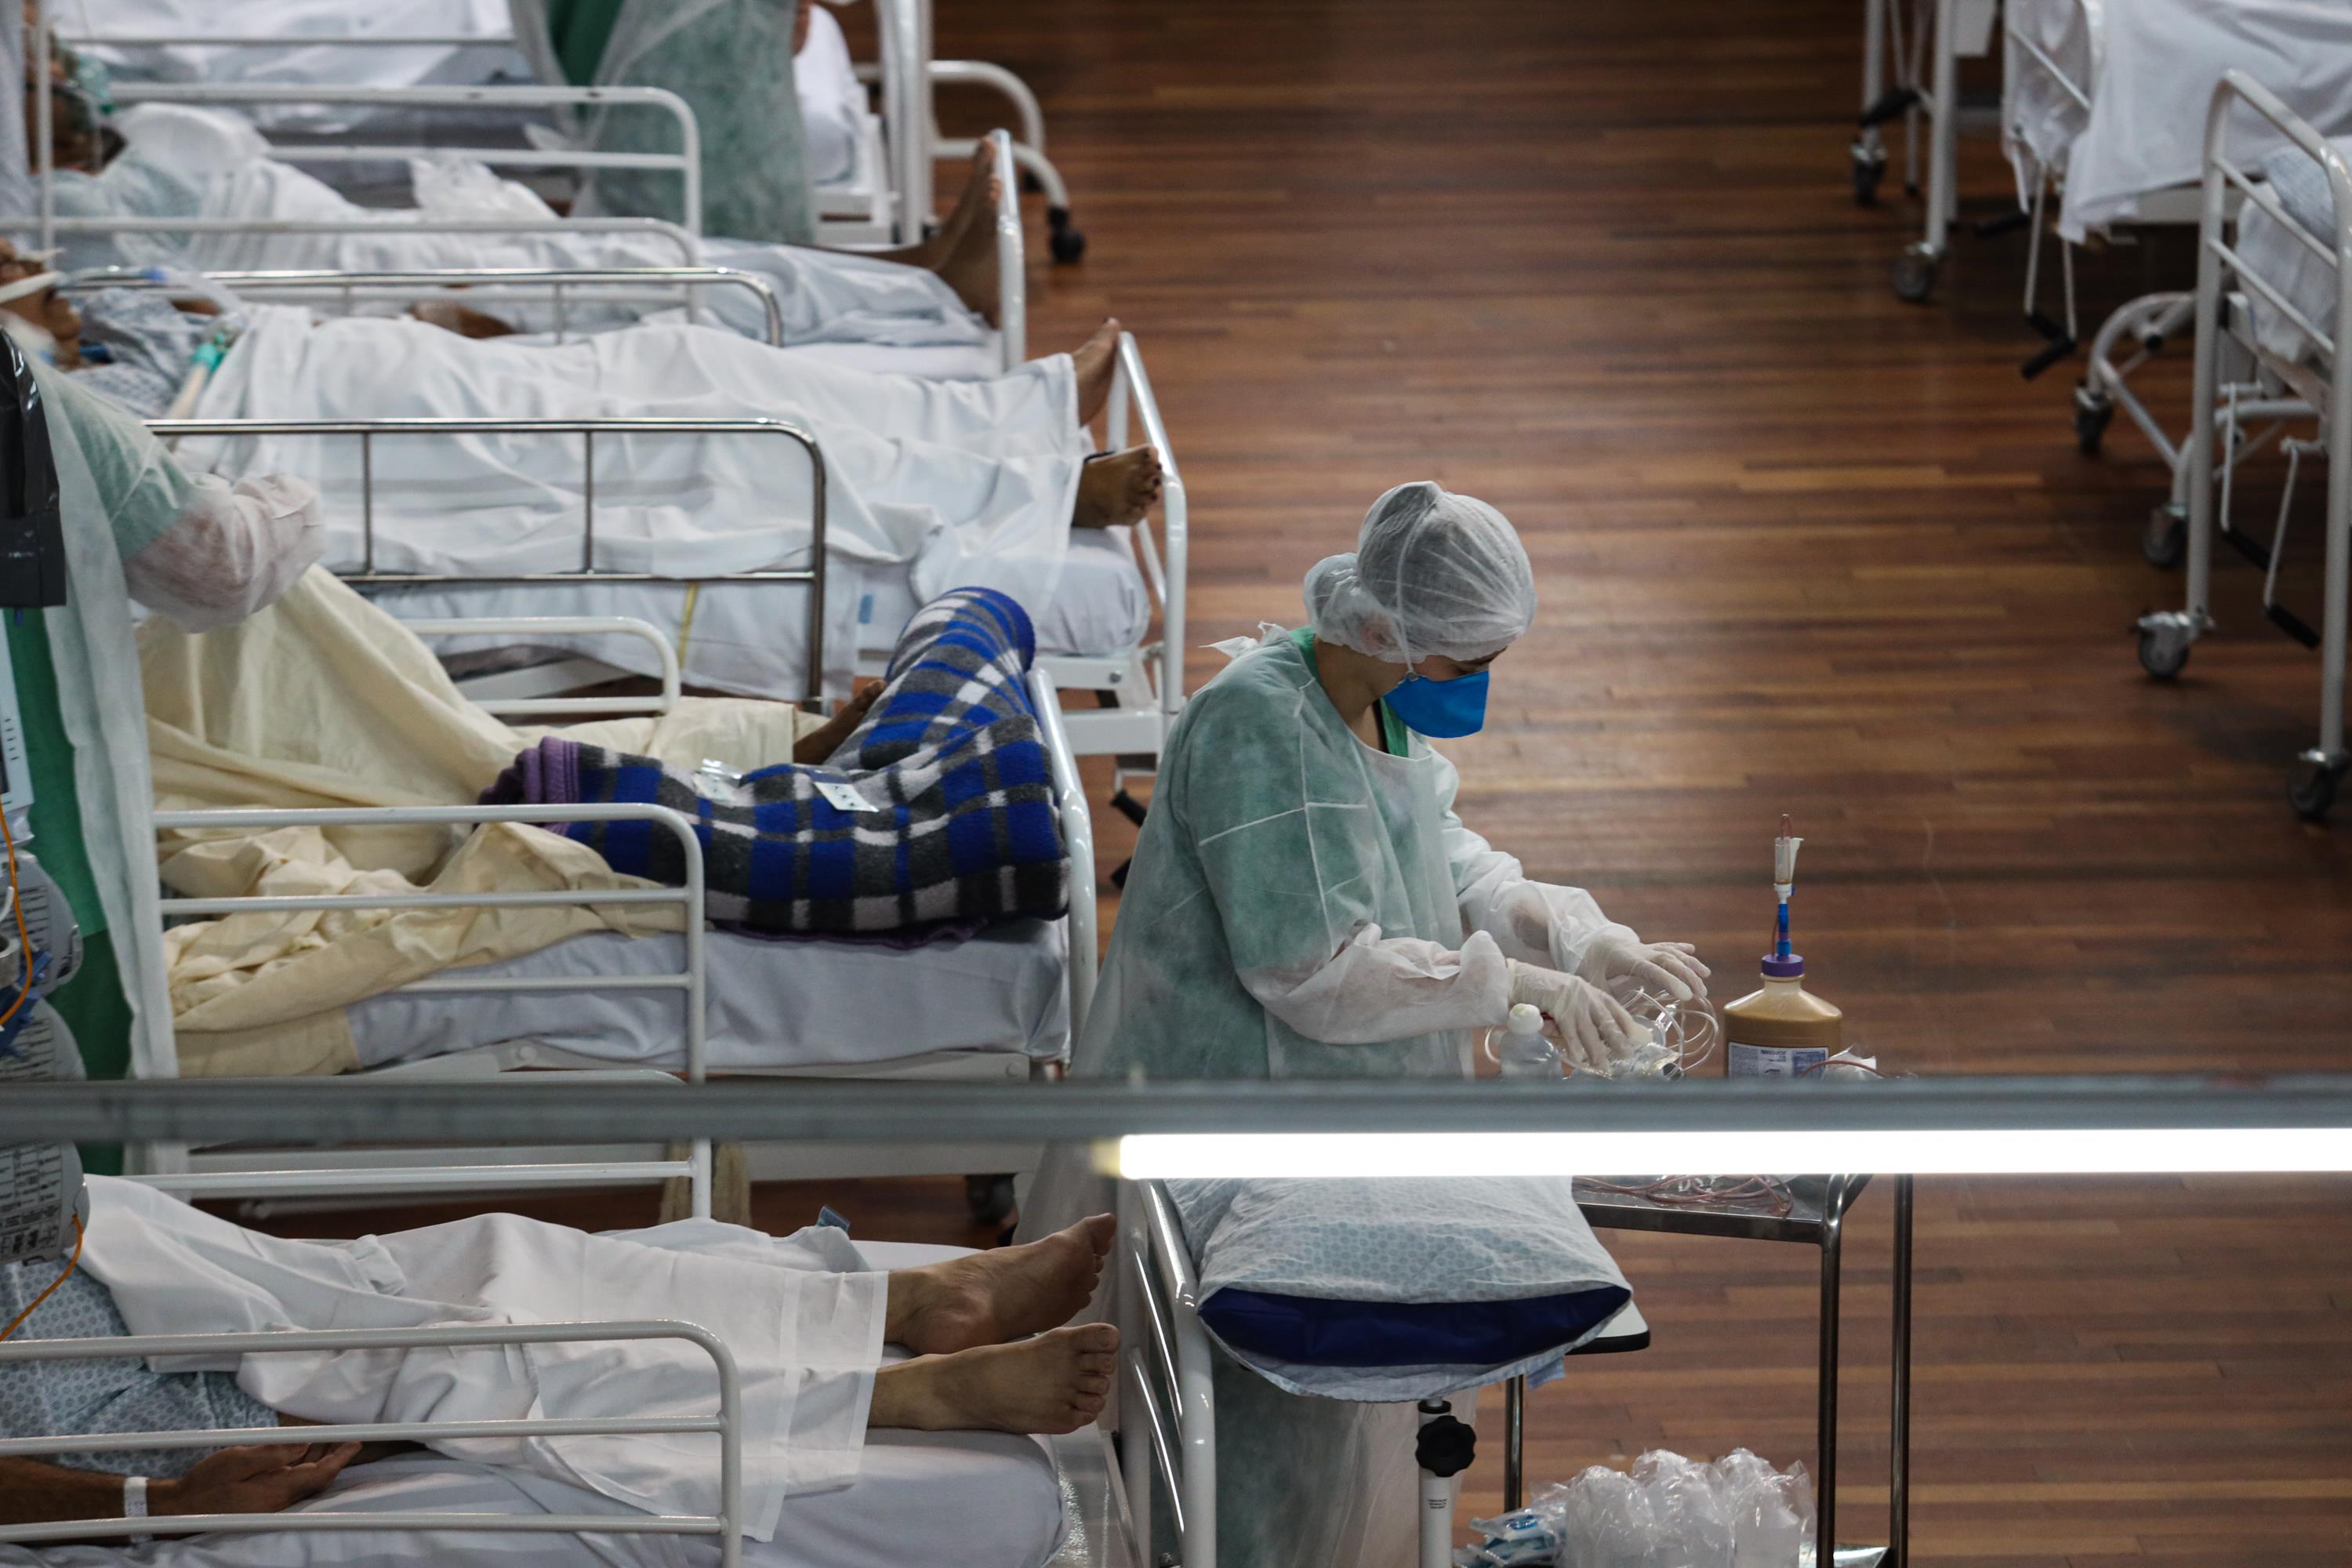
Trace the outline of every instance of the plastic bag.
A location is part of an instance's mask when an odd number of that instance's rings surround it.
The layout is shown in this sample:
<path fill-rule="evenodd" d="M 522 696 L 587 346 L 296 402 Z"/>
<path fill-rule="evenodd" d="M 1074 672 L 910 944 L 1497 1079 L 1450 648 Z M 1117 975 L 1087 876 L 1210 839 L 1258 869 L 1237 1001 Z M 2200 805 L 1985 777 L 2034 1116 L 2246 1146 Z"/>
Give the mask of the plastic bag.
<path fill-rule="evenodd" d="M 1458 1568 L 1794 1568 L 1813 1528 L 1814 1509 L 1810 1479 L 1801 1463 L 1782 1472 L 1744 1447 L 1711 1464 L 1661 1450 L 1643 1454 L 1628 1473 L 1594 1466 L 1569 1483 L 1548 1487 L 1529 1508 L 1499 1519 L 1472 1521 L 1486 1540 L 1454 1553 Z"/>

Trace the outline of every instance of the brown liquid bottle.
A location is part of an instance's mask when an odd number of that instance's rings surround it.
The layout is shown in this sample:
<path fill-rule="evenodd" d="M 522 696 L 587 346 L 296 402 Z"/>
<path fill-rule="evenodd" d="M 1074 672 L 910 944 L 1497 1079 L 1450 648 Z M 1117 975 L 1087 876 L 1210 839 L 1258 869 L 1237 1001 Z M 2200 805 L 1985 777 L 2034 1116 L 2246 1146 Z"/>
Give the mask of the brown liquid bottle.
<path fill-rule="evenodd" d="M 1817 1076 L 1820 1066 L 1841 1050 L 1843 1015 L 1841 1009 L 1804 990 L 1801 981 L 1804 968 L 1801 955 L 1766 955 L 1761 961 L 1762 987 L 1721 1009 L 1729 1078 Z"/>

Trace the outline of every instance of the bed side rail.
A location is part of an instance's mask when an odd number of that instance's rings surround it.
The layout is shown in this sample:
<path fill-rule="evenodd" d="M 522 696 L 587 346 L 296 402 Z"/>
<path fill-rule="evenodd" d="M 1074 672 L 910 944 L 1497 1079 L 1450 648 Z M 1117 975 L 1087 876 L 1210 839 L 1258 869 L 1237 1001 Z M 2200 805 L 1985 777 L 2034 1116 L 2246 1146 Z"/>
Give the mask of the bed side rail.
<path fill-rule="evenodd" d="M 762 314 L 769 346 L 785 346 L 782 309 L 771 282 L 756 274 L 725 266 L 677 267 L 438 268 L 412 270 L 267 269 L 205 272 L 198 276 L 232 292 L 255 300 L 329 294 L 340 297 L 346 315 L 360 300 L 406 301 L 435 298 L 451 290 L 464 289 L 463 304 L 488 304 L 505 299 L 550 300 L 554 312 L 554 332 L 559 342 L 567 337 L 567 290 L 582 289 L 633 290 L 599 296 L 629 303 L 682 303 L 693 320 L 705 289 L 736 289 L 750 294 Z M 109 267 L 75 272 L 67 280 L 75 288 L 185 289 L 185 284 L 142 271 Z"/>
<path fill-rule="evenodd" d="M 1098 972 L 1099 921 L 1097 867 L 1088 803 L 1063 719 L 1057 691 L 1050 671 L 1034 667 L 1028 677 L 1029 691 L 1039 716 L 1053 774 L 1053 784 L 1069 865 L 1069 899 L 1067 1002 L 1071 1047 L 1074 1050 L 1092 1005 Z"/>
<path fill-rule="evenodd" d="M 668 807 L 634 803 L 300 809 L 222 808 L 154 813 L 156 832 L 266 831 L 284 827 L 473 826 L 494 823 L 646 822 L 677 840 L 686 879 L 679 887 L 396 894 L 239 895 L 216 898 L 166 897 L 157 902 L 161 916 L 214 917 L 255 913 L 371 910 L 566 908 L 626 905 L 675 905 L 679 909 L 684 950 L 682 968 L 600 977 L 592 987 L 614 991 L 677 993 L 682 1001 L 687 1080 L 699 1083 L 707 1077 L 707 907 L 703 855 L 693 824 Z M 573 1186 L 687 1177 L 695 1215 L 709 1214 L 711 1156 L 709 1141 L 697 1141 L 686 1160 L 595 1164 L 525 1163 L 503 1168 L 491 1181 L 534 1186 Z M 407 994 L 454 995 L 578 990 L 584 984 L 576 978 L 484 975 L 460 969 L 393 988 Z M 302 1194 L 375 1192 L 404 1185 L 392 1172 L 356 1168 L 302 1173 Z M 219 1180 L 174 1174 L 166 1184 L 184 1193 L 250 1194 L 235 1173 L 222 1173 Z"/>
<path fill-rule="evenodd" d="M 706 1515 L 498 1515 L 417 1510 L 315 1513 L 178 1515 L 0 1526 L 0 1542 L 43 1542 L 114 1534 L 183 1536 L 215 1532 L 281 1533 L 305 1531 L 476 1531 L 537 1533 L 717 1536 L 724 1568 L 740 1565 L 744 1514 L 741 1492 L 742 1411 L 739 1368 L 729 1348 L 706 1328 L 681 1321 L 645 1320 L 593 1323 L 546 1323 L 34 1340 L 0 1344 L 0 1367 L 41 1361 L 511 1346 L 571 1342 L 672 1341 L 693 1344 L 710 1358 L 718 1381 L 718 1410 L 710 1416 L 502 1419 L 468 1422 L 400 1422 L 0 1439 L 0 1458 L 31 1458 L 128 1450 L 401 1440 L 713 1434 L 719 1441 L 719 1511 Z"/>
<path fill-rule="evenodd" d="M 145 233 L 245 236 L 332 236 L 383 233 L 387 226 L 379 219 L 362 218 L 311 220 L 192 216 L 121 216 L 68 218 L 0 215 L 0 233 L 49 232 L 53 235 Z M 404 215 L 397 227 L 402 234 L 472 235 L 503 237 L 526 235 L 622 235 L 655 237 L 676 247 L 682 266 L 698 266 L 701 253 L 694 235 L 672 220 L 628 216 L 552 217 L 537 219 L 499 217 L 436 218 L 420 214 Z"/>
<path fill-rule="evenodd" d="M 1162 518 L 1165 560 L 1147 521 L 1137 526 L 1136 538 L 1148 584 L 1159 606 L 1163 628 L 1159 647 L 1158 694 L 1164 728 L 1172 724 L 1183 707 L 1186 642 L 1186 588 L 1189 540 L 1187 499 L 1183 478 L 1134 333 L 1122 332 L 1107 414 L 1107 445 L 1114 451 L 1129 444 L 1130 413 L 1141 426 L 1141 438 L 1158 450 L 1163 474 Z"/>
<path fill-rule="evenodd" d="M 1122 1475 L 1141 1562 L 1160 1560 L 1151 1541 L 1154 1486 L 1164 1489 L 1180 1538 L 1175 1554 L 1187 1568 L 1216 1568 L 1217 1497 L 1213 1372 L 1215 1352 L 1199 1318 L 1199 1284 L 1180 1222 L 1163 1187 L 1156 1182 L 1122 1182 L 1118 1187 L 1121 1357 Z"/>
<path fill-rule="evenodd" d="M 661 690 L 655 696 L 575 697 L 544 696 L 473 701 L 482 710 L 501 717 L 574 718 L 589 715 L 667 714 L 676 707 L 681 696 L 681 667 L 677 647 L 668 635 L 652 623 L 633 616 L 521 616 L 418 619 L 403 619 L 402 626 L 420 637 L 486 636 L 509 637 L 526 647 L 540 637 L 597 635 L 628 636 L 654 647 Z"/>
<path fill-rule="evenodd" d="M 998 271 L 999 328 L 1003 369 L 1010 374 L 1026 362 L 1025 268 L 1025 240 L 1019 203 L 1019 173 L 1009 135 L 1000 129 L 990 137 L 1000 189 L 994 216 Z"/>
<path fill-rule="evenodd" d="M 2242 71 L 2232 69 L 2217 84 L 2208 118 L 2206 139 L 2206 199 L 2200 247 L 2311 339 L 2324 354 L 2338 359 L 2336 335 L 2319 327 L 2271 280 L 2261 276 L 2225 238 L 2228 192 L 2263 210 L 2288 235 L 2336 271 L 2338 293 L 2337 332 L 2352 329 L 2352 169 L 2339 152 L 2273 93 Z M 2242 101 L 2321 166 L 2328 180 L 2336 220 L 2333 243 L 2315 235 L 2291 215 L 2265 182 L 2258 182 L 2228 153 L 2228 123 L 2232 104 Z"/>
<path fill-rule="evenodd" d="M 338 574 L 350 582 L 368 585 L 532 584 L 612 582 L 675 584 L 765 583 L 801 584 L 808 593 L 808 620 L 805 635 L 805 700 L 822 701 L 826 588 L 826 473 L 818 442 L 808 431 L 782 420 L 618 416 L 572 419 L 453 416 L 414 416 L 375 419 L 274 420 L 270 419 L 151 420 L 147 426 L 168 443 L 186 437 L 332 437 L 355 438 L 361 445 L 362 555 L 360 572 Z M 594 447 L 599 434 L 695 436 L 736 434 L 788 441 L 802 448 L 810 466 L 812 482 L 811 565 L 684 577 L 596 569 L 594 563 Z M 375 568 L 373 442 L 383 437 L 448 437 L 484 434 L 575 435 L 582 437 L 583 556 L 577 570 L 505 574 L 380 572 Z"/>

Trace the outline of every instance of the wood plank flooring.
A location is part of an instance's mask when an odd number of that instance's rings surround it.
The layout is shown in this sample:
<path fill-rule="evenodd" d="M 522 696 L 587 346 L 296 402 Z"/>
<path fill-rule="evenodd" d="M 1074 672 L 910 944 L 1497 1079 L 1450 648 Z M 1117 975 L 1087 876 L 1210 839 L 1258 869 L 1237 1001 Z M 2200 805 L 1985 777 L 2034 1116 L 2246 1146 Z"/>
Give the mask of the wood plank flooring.
<path fill-rule="evenodd" d="M 1078 268 L 1034 268 L 1032 343 L 1067 346 L 1113 311 L 1141 336 L 1192 497 L 1192 642 L 1296 618 L 1304 568 L 1342 546 L 1380 489 L 1423 475 L 1494 500 L 1526 531 L 1545 594 L 1540 623 L 1499 668 L 1489 729 L 1460 744 L 1465 816 L 1543 877 L 1580 883 L 1643 931 L 1700 942 L 1727 996 L 1740 991 L 1768 922 L 1768 840 L 1784 810 L 1806 836 L 1796 927 L 1818 984 L 1890 1070 L 1922 1073 L 2352 1068 L 2352 829 L 2301 826 L 2284 803 L 2285 766 L 2315 726 L 2315 661 L 2259 622 L 2253 572 L 2221 562 L 2214 637 L 2175 687 L 2144 679 L 2124 628 L 2180 585 L 2140 561 L 2136 533 L 2165 476 L 2120 420 L 2103 458 L 2078 456 L 2067 423 L 2072 366 L 2021 383 L 2022 239 L 1958 239 L 1935 305 L 1896 303 L 1886 268 L 1916 229 L 1916 205 L 1853 206 L 1843 165 L 1858 79 L 1859 6 L 1828 0 L 1651 0 L 1640 5 L 1466 0 L 953 0 L 939 8 L 939 52 L 1010 64 L 1036 88 L 1091 250 Z M 1941 1568 L 2336 1567 L 2352 1560 L 2352 1184 L 2203 1179 L 2052 1183 L 1938 1181 L 1920 1184 L 1914 1550 Z M 1709 1457 L 1743 1444 L 1783 1464 L 1811 1449 L 1812 1254 L 1757 1244 L 1612 1237 L 1656 1331 L 1651 1352 L 1585 1364 L 1532 1401 L 1529 1476 L 1539 1484 L 1659 1445 Z M 1866 1197 L 1849 1245 L 1845 1534 L 1873 1540 L 1884 1495 L 1885 1196 Z M 869 1235 L 956 1240 L 966 1233 L 955 1184 L 868 1183 L 763 1191 L 761 1218 L 787 1229 L 829 1200 Z M 2085 258 L 2086 311 L 2187 274 L 2176 245 Z M 1994 211 L 2008 177 L 1988 144 L 1963 160 L 1970 201 Z M 1470 1479 L 1465 1517 L 1497 1500 L 1493 1442 Z M 2316 560 L 2308 525 L 2286 576 L 2308 605 Z M 640 1220 L 626 1203 L 551 1210 L 593 1224 Z M 955 97 L 950 126 L 984 124 L 986 108 Z M 1104 813 L 1112 865 L 1132 836 Z"/>

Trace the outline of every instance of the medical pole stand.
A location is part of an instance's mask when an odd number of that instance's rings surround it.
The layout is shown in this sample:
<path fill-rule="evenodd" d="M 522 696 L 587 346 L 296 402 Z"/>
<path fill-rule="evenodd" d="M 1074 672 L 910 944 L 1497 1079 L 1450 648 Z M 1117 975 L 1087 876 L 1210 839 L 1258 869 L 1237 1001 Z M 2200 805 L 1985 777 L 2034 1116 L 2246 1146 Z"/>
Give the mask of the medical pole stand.
<path fill-rule="evenodd" d="M 1453 1548 L 1454 1479 L 1475 1458 L 1475 1429 L 1453 1416 L 1449 1401 L 1423 1399 L 1417 1407 L 1421 1418 L 1415 1454 L 1421 1469 L 1420 1510 L 1420 1568 L 1451 1568 Z"/>

